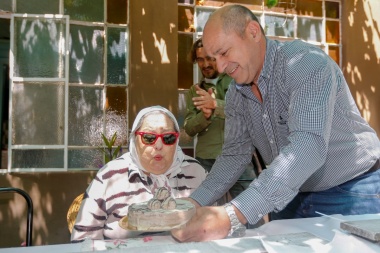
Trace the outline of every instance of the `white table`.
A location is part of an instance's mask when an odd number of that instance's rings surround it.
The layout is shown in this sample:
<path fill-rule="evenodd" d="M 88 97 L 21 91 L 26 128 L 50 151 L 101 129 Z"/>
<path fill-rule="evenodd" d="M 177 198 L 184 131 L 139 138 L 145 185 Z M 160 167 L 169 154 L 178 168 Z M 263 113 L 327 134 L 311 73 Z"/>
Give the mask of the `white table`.
<path fill-rule="evenodd" d="M 157 253 L 164 252 L 246 252 L 254 253 L 273 252 L 300 252 L 304 253 L 308 252 L 351 253 L 357 252 L 376 253 L 380 253 L 380 243 L 375 243 L 359 237 L 345 233 L 339 229 L 341 220 L 349 221 L 353 220 L 380 219 L 380 214 L 375 214 L 371 215 L 364 215 L 350 216 L 334 215 L 333 218 L 325 217 L 272 221 L 256 229 L 247 230 L 245 238 L 216 240 L 215 241 L 198 243 L 178 243 L 169 235 L 152 236 L 146 238 L 119 240 L 121 242 L 118 246 L 118 241 L 107 242 L 90 240 L 86 242 L 74 244 L 65 244 L 27 247 L 5 248 L 0 248 L 0 253 L 69 253 L 86 252 L 100 250 L 105 250 L 101 252 L 135 252 L 142 253 L 153 252 Z M 301 248 L 301 251 L 297 251 L 298 245 L 277 246 L 272 244 L 268 246 L 265 241 L 270 236 L 284 234 L 300 233 L 301 232 L 308 232 L 328 242 L 323 249 L 323 251 L 319 250 Z M 120 248 L 106 249 L 105 246 L 113 246 L 116 245 Z M 266 249 L 262 244 L 265 243 Z"/>

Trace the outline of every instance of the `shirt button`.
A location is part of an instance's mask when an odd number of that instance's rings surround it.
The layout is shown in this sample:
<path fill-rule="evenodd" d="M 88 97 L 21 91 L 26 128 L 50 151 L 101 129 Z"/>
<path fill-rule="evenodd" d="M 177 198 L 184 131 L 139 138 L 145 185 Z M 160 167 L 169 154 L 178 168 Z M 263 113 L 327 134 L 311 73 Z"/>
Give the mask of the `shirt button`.
<path fill-rule="evenodd" d="M 265 119 L 268 117 L 267 114 L 264 114 L 263 117 Z"/>
<path fill-rule="evenodd" d="M 274 143 L 272 139 L 269 141 L 272 145 Z"/>
<path fill-rule="evenodd" d="M 264 216 L 262 214 L 258 214 L 258 217 L 261 218 Z"/>

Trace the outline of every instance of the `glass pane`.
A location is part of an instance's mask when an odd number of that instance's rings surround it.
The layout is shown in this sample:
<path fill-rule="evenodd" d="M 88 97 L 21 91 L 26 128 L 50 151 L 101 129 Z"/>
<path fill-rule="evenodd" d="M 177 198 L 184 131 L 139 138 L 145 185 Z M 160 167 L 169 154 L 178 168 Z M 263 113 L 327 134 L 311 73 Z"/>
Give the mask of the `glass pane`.
<path fill-rule="evenodd" d="M 126 84 L 126 55 L 127 47 L 126 42 L 127 34 L 125 28 L 108 28 L 107 44 L 108 48 L 107 55 L 107 84 Z"/>
<path fill-rule="evenodd" d="M 12 91 L 12 144 L 17 145 L 23 144 L 36 145 L 63 145 L 64 141 L 64 83 L 48 83 L 26 82 L 24 83 L 14 83 Z"/>
<path fill-rule="evenodd" d="M 322 36 L 323 32 L 322 27 L 322 20 L 311 19 L 305 18 L 300 18 L 299 16 L 298 21 L 298 35 L 297 37 L 306 41 L 312 41 L 321 42 L 322 40 Z"/>
<path fill-rule="evenodd" d="M 65 77 L 65 73 L 64 69 L 65 63 L 65 59 L 64 54 L 65 50 L 64 46 L 66 27 L 64 19 L 25 18 L 21 17 L 15 17 L 14 27 L 15 31 L 14 37 L 15 41 L 15 48 L 14 55 L 15 59 L 14 68 L 14 76 L 19 77 L 42 77 L 46 78 L 50 77 L 55 78 L 61 78 Z"/>
<path fill-rule="evenodd" d="M 0 3 L 0 9 L 4 11 L 12 12 L 12 0 L 1 0 Z"/>
<path fill-rule="evenodd" d="M 127 103 L 128 105 L 127 96 L 127 88 L 121 87 L 107 87 L 106 98 L 106 131 L 105 135 L 109 138 L 116 132 L 117 133 L 116 146 L 121 145 L 127 145 L 128 141 L 128 134 Z"/>
<path fill-rule="evenodd" d="M 16 8 L 16 12 L 18 13 L 39 14 L 59 14 L 59 0 L 40 0 L 36 1 L 26 0 L 17 0 Z"/>
<path fill-rule="evenodd" d="M 178 88 L 187 89 L 189 89 L 193 84 L 193 64 L 191 61 L 190 53 L 191 47 L 193 43 L 193 36 L 190 34 L 178 34 L 178 84 Z"/>
<path fill-rule="evenodd" d="M 98 84 L 103 83 L 103 70 L 104 34 L 103 28 L 99 27 L 90 27 L 74 25 L 70 25 L 70 62 L 69 83 L 79 83 Z"/>
<path fill-rule="evenodd" d="M 186 4 L 193 5 L 194 4 L 194 0 L 178 0 L 178 3 L 181 4 Z"/>
<path fill-rule="evenodd" d="M 340 21 L 326 21 L 326 42 L 331 43 L 336 43 L 336 44 L 340 43 L 339 22 Z"/>
<path fill-rule="evenodd" d="M 92 169 L 100 169 L 103 165 L 103 156 L 102 152 L 98 149 L 86 149 L 88 150 L 80 149 L 69 149 L 68 154 L 68 168 L 71 169 L 77 169 L 81 168 Z"/>
<path fill-rule="evenodd" d="M 308 16 L 321 17 L 323 16 L 322 9 L 322 1 L 310 0 L 299 0 L 298 2 L 297 0 L 296 10 L 298 15 L 304 15 Z"/>
<path fill-rule="evenodd" d="M 107 87 L 106 92 L 106 110 L 111 111 L 116 111 L 117 113 L 126 114 L 127 112 L 127 88 L 123 87 Z"/>
<path fill-rule="evenodd" d="M 340 18 L 339 11 L 339 2 L 327 2 L 329 1 L 325 2 L 326 16 L 328 18 L 334 18 L 338 19 Z"/>
<path fill-rule="evenodd" d="M 0 38 L 1 38 L 8 41 L 7 43 L 9 44 L 10 36 L 10 19 L 1 19 L 0 17 Z M 8 49 L 7 51 L 9 51 Z"/>
<path fill-rule="evenodd" d="M 107 0 L 107 22 L 117 24 L 127 24 L 127 13 L 128 0 Z"/>
<path fill-rule="evenodd" d="M 190 7 L 184 6 L 178 6 L 178 31 L 189 32 L 194 32 L 194 11 L 193 7 L 189 6 Z"/>
<path fill-rule="evenodd" d="M 103 109 L 102 111 L 103 102 L 102 87 L 75 87 L 69 86 L 69 119 L 68 134 L 69 138 L 68 141 L 69 145 L 86 146 L 98 146 L 102 144 L 101 134 L 103 131 Z"/>
<path fill-rule="evenodd" d="M 215 9 L 211 8 L 196 8 L 195 12 L 196 18 L 195 27 L 196 25 L 196 32 L 203 32 L 203 29 L 210 15 Z"/>
<path fill-rule="evenodd" d="M 49 169 L 56 168 L 62 168 L 63 170 L 64 164 L 64 151 L 55 149 L 47 149 L 41 150 L 37 149 L 33 150 L 16 150 L 12 149 L 12 168 L 45 168 Z"/>
<path fill-rule="evenodd" d="M 94 22 L 104 22 L 104 0 L 82 0 L 78 1 L 68 0 L 64 0 L 64 14 L 66 15 L 70 15 L 70 19 L 73 20 L 85 21 Z"/>
<path fill-rule="evenodd" d="M 266 15 L 265 18 L 265 29 L 266 35 L 271 36 L 283 36 L 293 38 L 294 36 L 294 24 L 293 17 L 276 16 L 272 15 Z"/>
<path fill-rule="evenodd" d="M 340 66 L 340 48 L 337 46 L 331 46 L 330 44 L 329 48 L 328 53 L 331 58 Z"/>
<path fill-rule="evenodd" d="M 183 127 L 186 114 L 186 102 L 185 97 L 188 90 L 179 90 L 178 93 L 178 98 L 179 104 L 177 120 L 180 127 L 180 138 L 179 145 L 183 148 L 194 148 L 193 138 L 188 135 L 185 131 Z"/>

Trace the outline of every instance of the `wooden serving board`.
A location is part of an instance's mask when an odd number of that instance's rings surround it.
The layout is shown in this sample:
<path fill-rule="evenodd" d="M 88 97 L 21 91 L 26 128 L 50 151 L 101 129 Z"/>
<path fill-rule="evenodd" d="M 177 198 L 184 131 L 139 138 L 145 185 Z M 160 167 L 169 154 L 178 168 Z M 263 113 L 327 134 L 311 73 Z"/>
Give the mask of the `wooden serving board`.
<path fill-rule="evenodd" d="M 342 222 L 340 224 L 340 228 L 351 233 L 362 237 L 373 241 L 380 241 L 380 217 L 379 219 L 361 220 Z"/>

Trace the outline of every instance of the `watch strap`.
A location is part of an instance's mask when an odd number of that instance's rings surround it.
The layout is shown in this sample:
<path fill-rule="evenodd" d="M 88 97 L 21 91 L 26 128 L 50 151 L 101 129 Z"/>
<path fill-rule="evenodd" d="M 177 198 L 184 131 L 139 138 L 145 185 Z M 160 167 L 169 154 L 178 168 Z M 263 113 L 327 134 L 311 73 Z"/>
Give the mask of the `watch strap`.
<path fill-rule="evenodd" d="M 228 234 L 228 236 L 235 237 L 241 237 L 245 235 L 245 233 L 246 227 L 238 219 L 232 204 L 230 203 L 226 203 L 224 206 L 225 209 L 230 220 L 231 228 Z"/>

